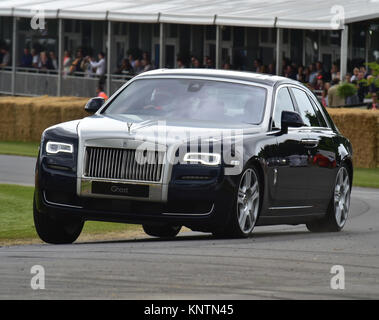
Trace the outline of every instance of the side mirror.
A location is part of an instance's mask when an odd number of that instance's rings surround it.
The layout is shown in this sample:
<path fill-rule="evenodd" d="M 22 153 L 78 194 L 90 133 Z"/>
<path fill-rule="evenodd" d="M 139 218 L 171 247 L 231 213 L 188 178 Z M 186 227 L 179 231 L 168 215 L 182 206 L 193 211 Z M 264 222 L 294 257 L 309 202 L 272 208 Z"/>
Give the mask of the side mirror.
<path fill-rule="evenodd" d="M 290 111 L 282 111 L 281 118 L 281 125 L 282 131 L 287 132 L 289 127 L 301 127 L 305 125 L 299 113 Z"/>
<path fill-rule="evenodd" d="M 93 113 L 97 112 L 104 103 L 105 101 L 105 99 L 101 97 L 94 97 L 89 100 L 85 106 L 85 111 L 87 111 L 89 113 Z"/>

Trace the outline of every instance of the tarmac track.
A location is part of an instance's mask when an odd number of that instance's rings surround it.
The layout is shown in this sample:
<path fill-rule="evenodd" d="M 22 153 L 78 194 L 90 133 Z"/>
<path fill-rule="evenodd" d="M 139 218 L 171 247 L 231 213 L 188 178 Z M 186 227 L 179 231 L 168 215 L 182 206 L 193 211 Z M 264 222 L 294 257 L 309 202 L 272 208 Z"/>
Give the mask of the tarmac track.
<path fill-rule="evenodd" d="M 186 232 L 180 234 L 175 240 L 161 240 L 148 237 L 136 240 L 102 241 L 69 245 L 29 245 L 0 247 L 0 299 L 211 299 L 379 299 L 379 190 L 353 187 L 350 215 L 344 230 L 338 233 L 310 233 L 302 226 L 257 227 L 250 239 L 216 239 L 206 234 Z M 30 269 L 34 265 L 42 265 L 45 270 L 45 290 L 32 290 L 30 283 L 33 276 Z M 333 276 L 330 269 L 335 265 L 343 265 L 345 273 L 345 289 L 332 289 L 330 284 Z M 4 156 L 0 156 L 0 180 L 16 183 L 32 184 L 32 182 L 21 179 L 22 172 L 4 177 Z"/>

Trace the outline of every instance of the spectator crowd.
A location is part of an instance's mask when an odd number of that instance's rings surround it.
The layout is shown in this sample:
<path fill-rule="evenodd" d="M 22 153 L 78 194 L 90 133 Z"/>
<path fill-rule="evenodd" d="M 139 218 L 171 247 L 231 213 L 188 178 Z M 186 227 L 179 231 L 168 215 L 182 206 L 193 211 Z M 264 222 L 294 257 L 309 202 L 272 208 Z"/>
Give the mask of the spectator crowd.
<path fill-rule="evenodd" d="M 84 55 L 83 50 L 78 48 L 74 56 L 68 50 L 64 51 L 62 66 L 64 75 L 105 76 L 107 67 L 106 58 L 104 52 L 99 52 L 97 56 L 97 60 L 89 55 Z M 54 51 L 41 51 L 39 52 L 35 49 L 24 48 L 22 56 L 18 67 L 38 69 L 40 71 L 58 71 L 58 62 L 57 57 Z M 113 73 L 114 74 L 136 75 L 154 68 L 150 60 L 147 52 L 143 52 L 140 57 L 130 53 L 127 58 L 123 58 L 120 64 Z M 9 51 L 5 46 L 0 49 L 0 67 L 11 67 L 11 59 Z"/>
<path fill-rule="evenodd" d="M 348 104 L 362 104 L 367 96 L 372 98 L 373 108 L 377 105 L 376 95 L 378 87 L 373 80 L 379 76 L 373 74 L 363 65 L 355 66 L 351 73 L 347 73 L 341 80 L 338 63 L 333 63 L 329 71 L 324 67 L 322 62 L 318 61 L 307 66 L 303 66 L 284 58 L 280 70 L 280 75 L 303 83 L 317 94 L 324 106 L 338 106 Z M 106 55 L 102 52 L 97 53 L 97 59 L 89 55 L 85 55 L 82 49 L 78 49 L 73 57 L 70 51 L 65 51 L 62 63 L 63 74 L 99 78 L 99 90 L 103 93 L 104 77 L 107 71 Z M 59 66 L 57 56 L 54 51 L 39 51 L 35 49 L 24 48 L 19 67 L 37 69 L 41 72 L 53 72 L 58 70 Z M 154 69 L 148 53 L 137 49 L 128 51 L 128 56 L 120 59 L 120 65 L 111 73 L 119 75 L 136 75 Z M 209 56 L 205 56 L 203 61 L 195 55 L 185 59 L 178 56 L 176 62 L 177 68 L 215 68 L 213 61 Z M 250 71 L 269 74 L 276 74 L 276 68 L 274 63 L 264 65 L 260 59 L 254 59 L 253 67 Z M 349 83 L 356 87 L 356 94 L 343 99 L 337 92 L 337 88 L 340 83 Z M 11 66 L 11 58 L 9 50 L 3 46 L 0 50 L 0 68 Z M 226 70 L 236 69 L 227 61 L 221 67 Z"/>

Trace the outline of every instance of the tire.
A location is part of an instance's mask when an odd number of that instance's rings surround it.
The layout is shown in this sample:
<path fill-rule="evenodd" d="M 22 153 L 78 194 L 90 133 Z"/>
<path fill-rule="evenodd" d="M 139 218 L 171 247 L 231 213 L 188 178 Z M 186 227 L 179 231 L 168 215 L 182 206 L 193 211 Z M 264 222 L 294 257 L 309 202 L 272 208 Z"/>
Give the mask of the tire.
<path fill-rule="evenodd" d="M 143 224 L 143 229 L 146 234 L 150 236 L 162 238 L 173 238 L 180 232 L 181 228 L 181 226 L 174 226 L 166 224 L 162 225 L 155 225 Z"/>
<path fill-rule="evenodd" d="M 217 237 L 224 237 L 245 238 L 251 235 L 259 216 L 262 196 L 261 195 L 263 189 L 262 188 L 257 169 L 252 165 L 248 165 L 239 177 L 238 188 L 235 192 L 235 199 L 229 221 L 224 229 L 215 231 L 212 233 Z"/>
<path fill-rule="evenodd" d="M 347 167 L 344 165 L 338 170 L 336 178 L 332 196 L 327 210 L 327 214 L 322 218 L 318 220 L 307 223 L 306 225 L 309 231 L 314 232 L 338 232 L 342 230 L 346 222 L 348 215 L 350 204 L 350 200 L 351 188 L 349 171 Z"/>
<path fill-rule="evenodd" d="M 47 243 L 52 244 L 70 244 L 74 242 L 79 236 L 83 228 L 84 221 L 80 219 L 69 218 L 67 217 L 59 219 L 55 219 L 48 214 L 39 212 L 36 207 L 34 200 L 33 205 L 33 212 L 34 222 L 37 233 L 42 240 Z"/>

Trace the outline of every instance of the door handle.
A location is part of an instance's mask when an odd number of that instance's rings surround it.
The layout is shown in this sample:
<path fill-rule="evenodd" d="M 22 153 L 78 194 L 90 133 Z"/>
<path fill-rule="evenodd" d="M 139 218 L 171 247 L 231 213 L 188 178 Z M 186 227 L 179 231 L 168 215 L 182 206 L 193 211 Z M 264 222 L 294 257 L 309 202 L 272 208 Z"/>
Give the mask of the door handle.
<path fill-rule="evenodd" d="M 317 145 L 318 147 L 319 141 L 318 139 L 312 139 L 306 138 L 308 139 L 303 139 L 302 138 L 301 143 L 305 145 L 305 147 L 312 148 L 316 147 Z"/>

